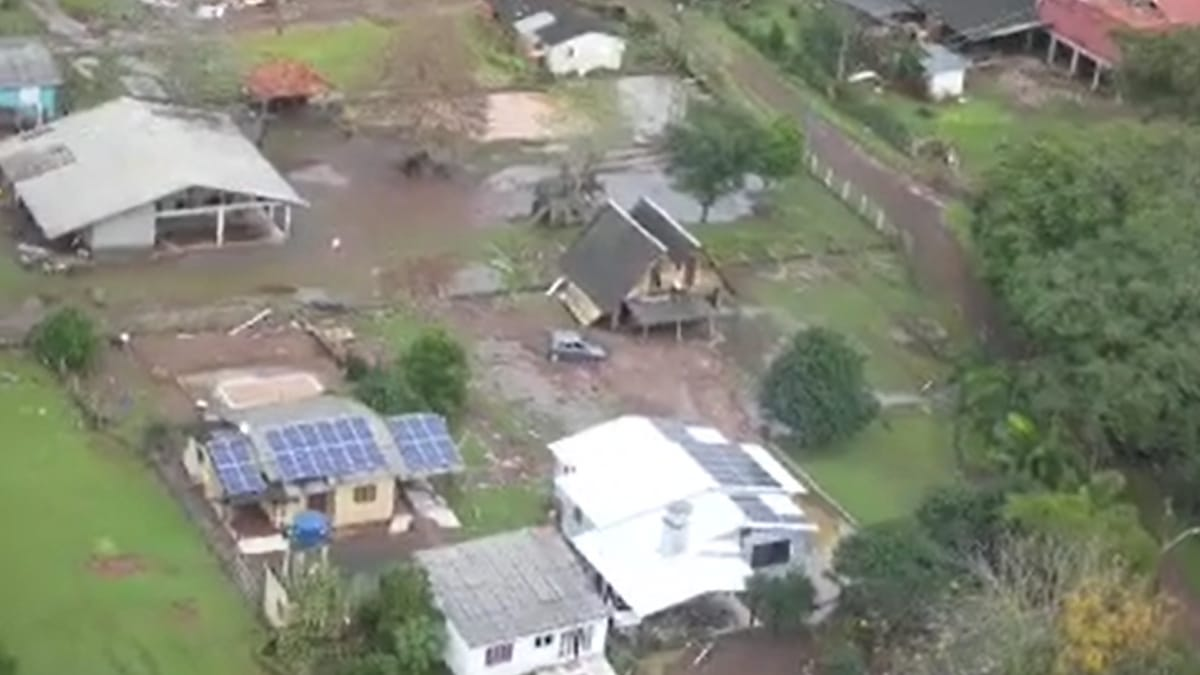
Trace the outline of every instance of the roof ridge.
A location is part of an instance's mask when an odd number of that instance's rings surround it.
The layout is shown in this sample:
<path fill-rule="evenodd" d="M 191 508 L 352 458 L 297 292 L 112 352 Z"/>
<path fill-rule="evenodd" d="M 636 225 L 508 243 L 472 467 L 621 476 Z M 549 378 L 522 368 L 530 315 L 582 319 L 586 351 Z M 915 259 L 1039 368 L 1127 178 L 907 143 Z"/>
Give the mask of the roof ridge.
<path fill-rule="evenodd" d="M 639 199 L 657 212 L 661 216 L 676 230 L 686 238 L 691 244 L 697 248 L 703 248 L 702 243 L 689 231 L 663 208 L 648 196 L 643 195 Z"/>
<path fill-rule="evenodd" d="M 645 238 L 652 243 L 662 252 L 666 253 L 669 249 L 665 244 L 651 233 L 626 210 L 618 204 L 612 198 L 608 198 L 608 203 L 621 217 Z"/>

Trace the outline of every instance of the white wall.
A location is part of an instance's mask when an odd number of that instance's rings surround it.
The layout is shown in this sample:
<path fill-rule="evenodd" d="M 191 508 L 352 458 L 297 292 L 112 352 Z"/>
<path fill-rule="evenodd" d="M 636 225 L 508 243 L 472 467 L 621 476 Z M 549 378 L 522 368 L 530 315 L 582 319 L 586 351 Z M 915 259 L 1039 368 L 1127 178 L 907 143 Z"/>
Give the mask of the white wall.
<path fill-rule="evenodd" d="M 534 641 L 536 636 L 526 636 L 513 641 L 513 659 L 508 662 L 487 666 L 485 658 L 488 645 L 470 648 L 452 623 L 447 619 L 447 642 L 443 659 L 455 675 L 524 675 L 539 669 L 567 662 L 570 658 L 560 657 L 561 633 L 580 627 L 576 626 L 558 628 L 553 631 L 554 639 L 548 646 L 536 647 Z M 590 623 L 592 634 L 589 649 L 579 654 L 580 658 L 595 655 L 603 655 L 607 633 L 607 617 Z"/>
<path fill-rule="evenodd" d="M 931 99 L 938 101 L 950 98 L 957 98 L 963 95 L 965 86 L 965 70 L 956 70 L 954 71 L 942 72 L 926 76 L 927 93 Z"/>
<path fill-rule="evenodd" d="M 557 76 L 569 74 L 584 75 L 596 69 L 620 70 L 625 44 L 624 40 L 618 37 L 601 33 L 587 33 L 548 48 L 545 52 L 545 62 L 549 71 Z"/>
<path fill-rule="evenodd" d="M 156 235 L 156 211 L 152 203 L 122 212 L 92 225 L 87 232 L 87 243 L 93 251 L 150 249 L 154 246 Z"/>

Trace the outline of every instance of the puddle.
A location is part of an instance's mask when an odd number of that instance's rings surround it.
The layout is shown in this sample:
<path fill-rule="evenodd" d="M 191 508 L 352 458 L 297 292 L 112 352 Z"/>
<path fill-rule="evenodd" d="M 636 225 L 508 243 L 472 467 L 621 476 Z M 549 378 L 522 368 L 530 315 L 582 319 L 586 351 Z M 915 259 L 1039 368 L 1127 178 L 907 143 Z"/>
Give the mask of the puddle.
<path fill-rule="evenodd" d="M 691 196 L 676 189 L 659 160 L 642 160 L 604 169 L 597 173 L 610 198 L 626 208 L 632 207 L 641 197 L 648 196 L 683 223 L 699 222 L 702 209 L 700 204 Z M 544 165 L 513 165 L 491 175 L 483 182 L 489 195 L 487 203 L 506 218 L 520 218 L 530 214 L 534 196 L 534 187 L 538 181 L 557 174 L 557 167 Z M 754 177 L 748 177 L 747 188 L 719 199 L 710 209 L 709 223 L 718 223 L 735 221 L 752 213 L 762 182 Z"/>
<path fill-rule="evenodd" d="M 616 81 L 617 100 L 621 114 L 634 136 L 635 143 L 641 144 L 650 142 L 662 135 L 668 125 L 682 119 L 690 93 L 689 86 L 677 77 L 658 75 L 622 77 Z"/>

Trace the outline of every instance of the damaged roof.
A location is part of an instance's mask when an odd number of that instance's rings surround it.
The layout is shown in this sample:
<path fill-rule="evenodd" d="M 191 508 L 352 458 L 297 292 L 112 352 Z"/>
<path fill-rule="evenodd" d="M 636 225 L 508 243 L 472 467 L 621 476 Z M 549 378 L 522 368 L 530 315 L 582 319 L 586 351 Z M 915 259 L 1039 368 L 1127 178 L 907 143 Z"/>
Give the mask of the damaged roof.
<path fill-rule="evenodd" d="M 561 263 L 564 274 L 598 306 L 607 312 L 616 309 L 645 273 L 652 262 L 669 251 L 667 246 L 651 234 L 626 211 L 614 202 L 610 200 L 596 215 L 583 233 L 564 254 Z"/>

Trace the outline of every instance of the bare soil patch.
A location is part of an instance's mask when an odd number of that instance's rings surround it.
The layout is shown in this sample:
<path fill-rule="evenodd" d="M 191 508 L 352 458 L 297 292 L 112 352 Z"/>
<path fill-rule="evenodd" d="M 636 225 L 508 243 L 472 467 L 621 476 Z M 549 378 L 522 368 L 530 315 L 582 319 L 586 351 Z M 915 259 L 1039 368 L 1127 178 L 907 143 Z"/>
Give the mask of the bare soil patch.
<path fill-rule="evenodd" d="M 102 555 L 98 554 L 92 556 L 88 563 L 88 568 L 91 573 L 101 578 L 111 580 L 118 580 L 142 574 L 149 570 L 149 565 L 146 560 L 139 556 L 130 554 Z"/>
<path fill-rule="evenodd" d="M 669 675 L 743 675 L 750 672 L 756 675 L 796 675 L 804 672 L 811 659 L 813 649 L 809 640 L 793 635 L 777 637 L 761 631 L 751 631 L 719 638 L 699 663 L 695 662 L 707 644 L 698 644 L 686 649 L 676 662 L 664 670 Z"/>

